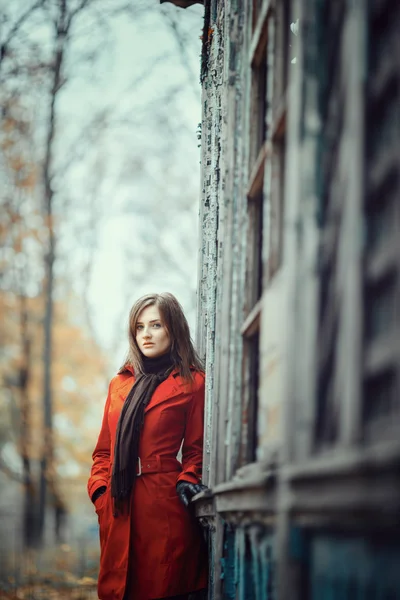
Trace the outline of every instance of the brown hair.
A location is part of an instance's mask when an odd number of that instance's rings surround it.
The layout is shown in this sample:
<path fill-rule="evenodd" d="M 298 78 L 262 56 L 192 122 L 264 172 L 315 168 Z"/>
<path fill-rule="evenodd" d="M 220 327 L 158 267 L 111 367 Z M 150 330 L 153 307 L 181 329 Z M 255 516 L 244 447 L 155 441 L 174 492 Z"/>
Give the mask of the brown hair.
<path fill-rule="evenodd" d="M 129 316 L 129 327 L 128 331 L 129 341 L 129 350 L 127 359 L 124 366 L 131 365 L 136 373 L 143 373 L 142 355 L 136 341 L 136 329 L 138 318 L 143 309 L 153 305 L 158 307 L 171 339 L 171 354 L 174 365 L 179 371 L 182 378 L 188 381 L 193 380 L 191 368 L 197 371 L 203 371 L 203 367 L 202 362 L 197 353 L 191 340 L 189 326 L 181 305 L 175 297 L 170 293 L 162 293 L 160 294 L 148 294 L 138 299 L 132 307 Z"/>

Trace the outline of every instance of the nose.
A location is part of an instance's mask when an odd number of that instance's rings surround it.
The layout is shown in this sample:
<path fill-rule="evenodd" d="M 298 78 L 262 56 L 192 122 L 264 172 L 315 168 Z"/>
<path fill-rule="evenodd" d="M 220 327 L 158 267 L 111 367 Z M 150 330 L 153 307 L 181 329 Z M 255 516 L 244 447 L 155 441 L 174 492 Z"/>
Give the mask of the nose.
<path fill-rule="evenodd" d="M 149 329 L 147 328 L 146 327 L 143 333 L 143 338 L 146 339 L 150 339 L 151 335 L 151 333 Z"/>

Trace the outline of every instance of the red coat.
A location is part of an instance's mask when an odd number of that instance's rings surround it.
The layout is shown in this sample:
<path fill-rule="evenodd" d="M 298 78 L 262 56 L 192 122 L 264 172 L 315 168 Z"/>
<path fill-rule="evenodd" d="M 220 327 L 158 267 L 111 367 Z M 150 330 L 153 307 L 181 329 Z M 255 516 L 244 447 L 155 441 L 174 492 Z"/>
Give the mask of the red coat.
<path fill-rule="evenodd" d="M 93 455 L 93 464 L 88 484 L 88 491 L 90 498 L 97 488 L 106 485 L 108 490 L 95 502 L 99 523 L 101 553 L 98 592 L 100 600 L 123 600 L 129 564 L 129 589 L 133 591 L 132 600 L 148 600 L 183 594 L 207 587 L 207 555 L 199 524 L 178 498 L 175 487 L 177 481 L 183 479 L 197 484 L 201 479 L 204 415 L 204 375 L 196 372 L 192 386 L 183 382 L 177 371 L 173 372 L 155 391 L 145 411 L 145 417 L 139 449 L 142 469 L 142 474 L 136 478 L 129 514 L 113 517 L 110 484 L 117 424 L 123 403 L 134 382 L 133 371 L 124 371 L 113 378 L 110 384 L 100 434 Z M 175 460 L 183 439 L 182 464 Z"/>

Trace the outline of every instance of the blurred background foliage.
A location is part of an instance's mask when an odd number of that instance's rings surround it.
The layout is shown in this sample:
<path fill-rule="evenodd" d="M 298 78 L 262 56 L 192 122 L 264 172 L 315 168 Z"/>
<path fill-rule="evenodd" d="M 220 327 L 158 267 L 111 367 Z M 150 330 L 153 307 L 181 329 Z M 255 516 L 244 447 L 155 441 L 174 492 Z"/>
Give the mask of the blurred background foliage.
<path fill-rule="evenodd" d="M 196 130 L 200 117 L 199 59 L 202 12 L 199 6 L 184 11 L 153 0 L 0 0 L 0 341 L 0 588 L 3 598 L 94 598 L 98 556 L 97 520 L 85 490 L 109 380 L 125 357 L 127 314 L 133 301 L 144 292 L 168 290 L 178 295 L 193 325 L 196 304 L 199 156 Z"/>

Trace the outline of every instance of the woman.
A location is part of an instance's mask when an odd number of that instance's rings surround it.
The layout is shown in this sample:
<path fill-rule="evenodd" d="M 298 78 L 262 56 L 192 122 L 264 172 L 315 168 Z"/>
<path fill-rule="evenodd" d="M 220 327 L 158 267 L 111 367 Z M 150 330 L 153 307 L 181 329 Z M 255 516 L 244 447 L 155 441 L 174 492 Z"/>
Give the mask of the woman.
<path fill-rule="evenodd" d="M 110 383 L 100 434 L 93 455 L 93 464 L 88 484 L 88 491 L 99 519 L 101 553 L 98 592 L 100 600 L 146 600 L 176 597 L 183 600 L 188 594 L 203 590 L 207 584 L 207 559 L 201 531 L 189 509 L 190 499 L 205 487 L 200 484 L 202 463 L 204 407 L 204 373 L 190 338 L 189 328 L 180 304 L 171 293 L 147 295 L 139 299 L 131 309 L 129 320 L 129 356 L 123 367 Z M 183 440 L 181 464 L 176 458 Z"/>

